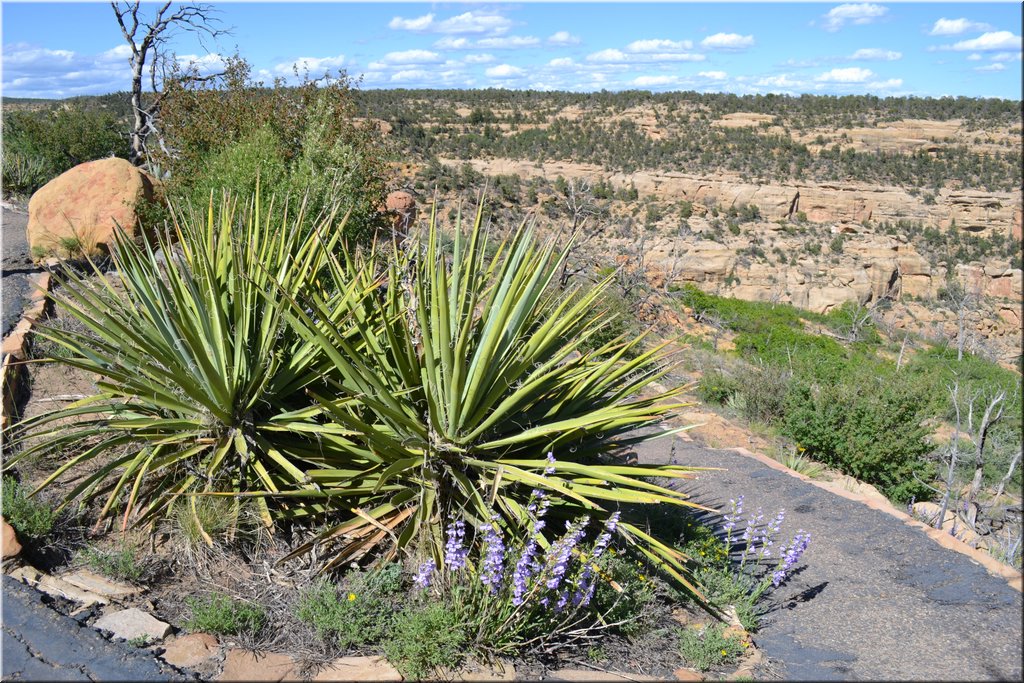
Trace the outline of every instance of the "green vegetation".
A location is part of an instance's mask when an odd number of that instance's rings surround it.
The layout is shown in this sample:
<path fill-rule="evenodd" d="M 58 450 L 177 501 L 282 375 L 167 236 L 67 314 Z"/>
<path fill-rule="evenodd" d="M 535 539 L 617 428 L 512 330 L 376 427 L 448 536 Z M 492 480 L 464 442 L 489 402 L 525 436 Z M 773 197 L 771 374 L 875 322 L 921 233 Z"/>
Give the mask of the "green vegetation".
<path fill-rule="evenodd" d="M 372 572 L 349 575 L 345 586 L 339 586 L 326 581 L 316 583 L 301 595 L 296 613 L 298 619 L 314 627 L 321 638 L 343 648 L 381 641 L 391 631 L 400 600 L 404 596 L 400 565 L 393 563 Z"/>
<path fill-rule="evenodd" d="M 114 579 L 131 582 L 138 582 L 146 572 L 146 562 L 140 555 L 141 549 L 123 542 L 118 549 L 106 550 L 95 547 L 87 547 L 78 555 L 78 561 L 96 572 Z"/>
<path fill-rule="evenodd" d="M 969 186 L 1009 192 L 1021 185 L 1021 151 L 1014 144 L 992 154 L 972 150 L 961 144 L 941 144 L 934 154 L 922 149 L 909 154 L 876 149 L 856 150 L 841 137 L 811 145 L 798 142 L 792 134 L 816 127 L 834 131 L 855 126 L 871 127 L 917 115 L 934 120 L 962 118 L 978 126 L 1009 126 L 1019 122 L 1019 101 L 963 98 L 880 98 L 872 96 L 743 96 L 692 92 L 652 93 L 638 90 L 609 93 L 521 92 L 484 89 L 471 91 L 431 90 L 370 90 L 357 93 L 356 103 L 365 115 L 390 122 L 399 145 L 426 161 L 440 157 L 468 159 L 495 157 L 599 164 L 610 171 L 630 173 L 642 169 L 686 168 L 693 173 L 732 171 L 754 180 L 858 181 L 937 190 L 952 178 Z M 627 116 L 599 122 L 588 116 L 573 121 L 564 117 L 548 118 L 570 106 L 612 115 L 641 105 L 656 108 L 660 125 L 673 133 L 659 138 L 650 137 L 633 118 Z M 721 116 L 741 111 L 772 114 L 784 132 L 747 127 L 731 128 L 712 125 Z M 490 111 L 489 116 L 461 118 L 455 111 L 461 107 Z M 551 123 L 544 127 L 520 125 L 526 118 L 529 123 Z M 497 123 L 510 125 L 507 134 L 498 128 Z"/>
<path fill-rule="evenodd" d="M 780 433 L 794 440 L 803 455 L 875 485 L 897 503 L 930 496 L 927 486 L 936 476 L 929 419 L 952 417 L 947 386 L 957 379 L 974 399 L 978 412 L 987 389 L 1005 389 L 1012 403 L 1006 414 L 1015 416 L 993 427 L 999 438 L 989 441 L 989 451 L 1020 443 L 1020 378 L 1014 373 L 968 353 L 957 363 L 955 350 L 930 349 L 917 353 L 898 373 L 894 362 L 880 355 L 881 336 L 865 319 L 863 309 L 849 303 L 822 316 L 784 305 L 742 301 L 709 295 L 689 286 L 681 292 L 681 299 L 698 319 L 712 320 L 735 333 L 736 353 L 746 361 L 727 371 L 712 369 L 700 380 L 698 395 L 708 402 L 733 405 L 747 418 L 774 426 Z M 1010 452 L 1002 452 L 986 459 L 986 482 L 995 482 L 1007 468 Z M 809 331 L 818 324 L 848 343 Z"/>
<path fill-rule="evenodd" d="M 185 623 L 185 628 L 192 632 L 202 632 L 220 635 L 236 635 L 247 634 L 254 635 L 262 629 L 267 619 L 265 612 L 260 606 L 246 601 L 232 599 L 228 596 L 220 593 L 214 593 L 205 598 L 187 598 L 186 601 L 193 615 Z"/>
<path fill-rule="evenodd" d="M 0 495 L 0 507 L 3 517 L 17 532 L 22 539 L 37 542 L 47 536 L 51 531 L 56 520 L 57 516 L 54 510 L 38 498 L 31 497 L 14 477 L 5 474 L 2 478 L 2 495 Z"/>
<path fill-rule="evenodd" d="M 69 351 L 57 361 L 101 376 L 100 393 L 79 404 L 28 419 L 18 426 L 27 443 L 8 465 L 46 453 L 62 464 L 41 484 L 45 488 L 71 468 L 94 468 L 66 494 L 63 505 L 99 499 L 101 516 L 119 512 L 140 523 L 167 516 L 173 502 L 199 495 L 247 493 L 264 522 L 298 520 L 325 524 L 321 535 L 295 551 L 306 552 L 322 539 L 333 550 L 327 566 L 341 566 L 355 553 L 378 551 L 389 556 L 422 543 L 438 559 L 437 522 L 458 509 L 472 519 L 498 518 L 511 538 L 523 538 L 522 508 L 531 489 L 541 488 L 559 500 L 560 515 L 607 517 L 610 504 L 657 502 L 690 507 L 686 497 L 645 478 L 686 476 L 690 469 L 677 466 L 640 467 L 611 464 L 603 453 L 608 441 L 665 417 L 680 389 L 644 398 L 638 392 L 668 372 L 661 347 L 626 358 L 641 340 L 628 336 L 574 356 L 580 342 L 599 332 L 604 321 L 595 313 L 606 283 L 577 298 L 562 297 L 552 286 L 564 257 L 522 227 L 489 256 L 479 210 L 470 232 L 445 245 L 433 225 L 421 250 L 407 248 L 384 263 L 388 283 L 410 282 L 409 289 L 392 286 L 382 291 L 374 255 L 336 255 L 345 226 L 328 214 L 314 225 L 316 239 L 303 238 L 301 211 L 277 223 L 257 195 L 246 208 L 227 197 L 206 214 L 174 212 L 177 248 L 158 237 L 161 252 L 181 254 L 162 262 L 149 245 L 136 245 L 120 236 L 113 273 L 92 273 L 105 287 L 95 288 L 74 271 L 66 274 L 56 303 L 88 331 L 52 327 L 39 334 Z M 686 585 L 684 560 L 633 522 L 623 522 L 617 532 L 625 542 L 658 558 L 665 573 Z M 556 476 L 540 478 L 550 450 L 560 453 Z M 239 505 L 226 510 L 235 528 Z M 200 538 L 203 515 L 192 514 Z M 450 248 L 450 267 L 439 255 Z M 88 441 L 88 449 L 67 450 Z M 395 533 L 377 533 L 382 524 Z"/>
<path fill-rule="evenodd" d="M 735 662 L 744 651 L 743 642 L 735 636 L 728 636 L 724 634 L 725 626 L 720 623 L 698 629 L 692 628 L 685 628 L 680 630 L 679 639 L 679 647 L 681 655 L 694 666 L 702 671 L 706 671 L 714 667 Z"/>
<path fill-rule="evenodd" d="M 453 669 L 463 660 L 467 636 L 465 626 L 460 623 L 455 613 L 443 602 L 424 605 L 412 604 L 399 613 L 390 637 L 382 644 L 385 657 L 408 679 L 419 680 L 430 678 L 430 674 L 438 667 Z"/>
<path fill-rule="evenodd" d="M 125 138 L 121 133 L 119 121 L 111 113 L 100 110 L 89 110 L 73 105 L 40 112 L 18 111 L 5 111 L 3 118 L 3 183 L 5 193 L 30 195 L 51 179 L 78 164 L 112 155 L 127 158 L 128 146 Z"/>

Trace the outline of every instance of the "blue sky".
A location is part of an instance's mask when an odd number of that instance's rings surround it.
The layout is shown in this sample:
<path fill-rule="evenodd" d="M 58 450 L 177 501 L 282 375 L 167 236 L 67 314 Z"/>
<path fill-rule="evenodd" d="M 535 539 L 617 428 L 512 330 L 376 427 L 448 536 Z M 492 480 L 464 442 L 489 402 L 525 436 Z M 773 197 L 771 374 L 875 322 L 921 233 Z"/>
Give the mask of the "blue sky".
<path fill-rule="evenodd" d="M 233 31 L 206 52 L 186 33 L 171 43 L 180 60 L 197 59 L 206 72 L 217 68 L 221 56 L 238 50 L 264 79 L 291 75 L 293 64 L 308 65 L 314 74 L 341 69 L 362 78 L 362 88 L 505 88 L 582 91 L 635 89 L 746 93 L 799 93 L 995 97 L 1021 100 L 1021 3 L 798 2 L 786 3 L 457 3 L 217 2 L 220 20 Z M 55 97 L 112 92 L 128 88 L 127 47 L 107 3 L 2 2 L 2 89 L 4 96 Z"/>

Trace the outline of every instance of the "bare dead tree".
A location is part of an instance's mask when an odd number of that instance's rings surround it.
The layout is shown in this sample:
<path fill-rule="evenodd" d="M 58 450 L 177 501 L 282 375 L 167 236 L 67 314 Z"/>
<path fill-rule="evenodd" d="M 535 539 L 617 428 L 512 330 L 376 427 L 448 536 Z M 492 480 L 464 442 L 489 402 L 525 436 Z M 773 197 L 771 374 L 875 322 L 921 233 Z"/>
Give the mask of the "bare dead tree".
<path fill-rule="evenodd" d="M 959 381 L 955 380 L 953 384 L 947 387 L 955 413 L 955 419 L 954 430 L 951 436 L 946 454 L 946 473 L 943 482 L 942 498 L 938 515 L 934 523 L 935 528 L 941 529 L 943 525 L 950 502 L 950 498 L 955 487 L 955 481 L 956 469 L 960 454 L 960 436 L 962 432 L 963 424 Z"/>
<path fill-rule="evenodd" d="M 957 334 L 956 338 L 957 350 L 957 360 L 961 362 L 967 340 L 967 322 L 969 313 L 975 309 L 981 298 L 980 287 L 976 286 L 966 287 L 956 280 L 952 278 L 940 294 L 940 298 L 952 308 L 957 318 Z"/>
<path fill-rule="evenodd" d="M 599 229 L 592 221 L 588 224 L 588 220 L 599 214 L 601 210 L 594 198 L 590 181 L 584 178 L 572 178 L 567 182 L 565 205 L 567 210 L 572 218 L 570 237 L 573 241 L 568 255 L 563 261 L 559 277 L 559 287 L 564 289 L 573 276 L 585 270 L 585 266 L 576 262 L 575 256 L 586 247 L 587 243 L 596 235 Z"/>
<path fill-rule="evenodd" d="M 1006 391 L 1002 390 L 997 393 L 983 398 L 986 407 L 980 421 L 974 426 L 974 401 L 970 402 L 968 426 L 971 430 L 974 447 L 974 465 L 975 469 L 967 496 L 967 502 L 969 507 L 973 504 L 981 488 L 985 456 L 984 450 L 990 429 L 1003 417 L 1006 404 Z"/>
<path fill-rule="evenodd" d="M 130 137 L 129 161 L 138 167 L 144 165 L 149 157 L 147 150 L 147 140 L 155 134 L 159 139 L 158 123 L 160 108 L 166 91 L 161 90 L 161 80 L 166 71 L 168 55 L 166 51 L 166 44 L 179 30 L 197 34 L 201 43 L 206 39 L 215 39 L 229 31 L 216 28 L 215 10 L 212 6 L 203 4 L 182 4 L 172 11 L 170 1 L 160 5 L 153 19 L 147 20 L 141 16 L 141 0 L 132 2 L 110 2 L 123 36 L 131 50 L 129 62 L 132 71 L 131 94 L 133 121 Z M 143 102 L 144 81 L 147 70 L 152 94 L 147 102 Z M 204 78 L 194 75 L 192 81 Z"/>

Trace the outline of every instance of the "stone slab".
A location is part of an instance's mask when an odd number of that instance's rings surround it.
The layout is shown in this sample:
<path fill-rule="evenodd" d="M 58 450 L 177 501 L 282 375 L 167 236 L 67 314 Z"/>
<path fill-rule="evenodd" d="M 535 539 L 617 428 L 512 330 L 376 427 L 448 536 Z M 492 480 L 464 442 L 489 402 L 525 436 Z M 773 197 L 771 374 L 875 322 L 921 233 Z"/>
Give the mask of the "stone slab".
<path fill-rule="evenodd" d="M 161 640 L 170 634 L 173 629 L 169 624 L 158 619 L 143 610 L 136 608 L 131 608 L 106 614 L 99 619 L 93 624 L 94 628 L 111 632 L 115 638 L 120 638 L 128 640 L 144 637 L 154 640 Z"/>

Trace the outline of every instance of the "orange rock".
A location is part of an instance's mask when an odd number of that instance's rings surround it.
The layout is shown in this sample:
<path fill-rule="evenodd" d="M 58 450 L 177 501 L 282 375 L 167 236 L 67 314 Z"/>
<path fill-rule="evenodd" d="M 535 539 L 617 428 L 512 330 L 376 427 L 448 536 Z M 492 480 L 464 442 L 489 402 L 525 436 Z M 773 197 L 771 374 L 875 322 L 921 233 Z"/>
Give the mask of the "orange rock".
<path fill-rule="evenodd" d="M 339 658 L 333 661 L 324 669 L 319 672 L 313 680 L 318 681 L 403 681 L 402 675 L 382 657 L 373 656 L 369 657 L 361 656 Z"/>
<path fill-rule="evenodd" d="M 17 556 L 21 551 L 21 546 L 17 539 L 16 531 L 0 516 L 0 523 L 2 523 L 2 542 L 0 542 L 0 546 L 2 546 L 2 558 L 6 559 Z"/>
<path fill-rule="evenodd" d="M 230 649 L 226 656 L 223 670 L 218 680 L 225 681 L 270 681 L 275 683 L 286 679 L 291 680 L 297 679 L 294 662 L 290 656 L 276 653 L 258 654 L 248 650 Z"/>
<path fill-rule="evenodd" d="M 52 180 L 37 191 L 30 200 L 27 233 L 30 250 L 34 259 L 39 260 L 49 254 L 68 256 L 68 240 L 77 240 L 82 250 L 92 255 L 110 251 L 116 224 L 133 237 L 138 231 L 138 210 L 143 202 L 155 201 L 159 191 L 157 181 L 124 159 L 111 157 L 78 165 Z"/>
<path fill-rule="evenodd" d="M 415 221 L 417 214 L 415 198 L 410 193 L 403 191 L 393 191 L 386 197 L 384 211 L 394 215 L 393 228 L 400 236 L 405 236 Z"/>
<path fill-rule="evenodd" d="M 704 681 L 704 676 L 700 673 L 684 668 L 680 668 L 674 671 L 674 676 L 677 681 Z"/>
<path fill-rule="evenodd" d="M 180 667 L 194 667 L 212 658 L 218 654 L 218 641 L 216 637 L 210 634 L 202 633 L 197 633 L 178 637 L 166 644 L 162 658 L 173 666 Z"/>

